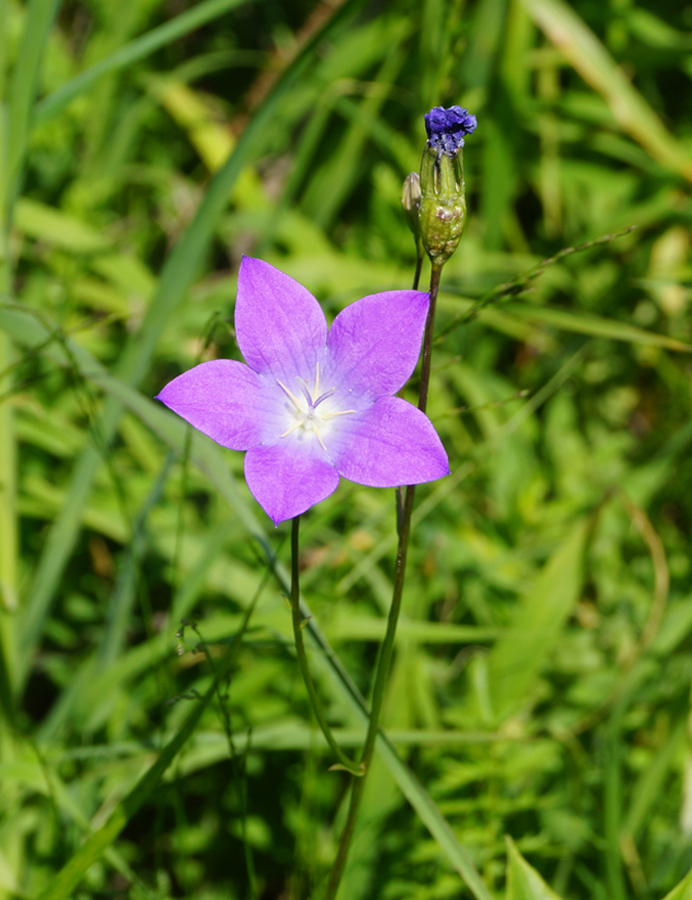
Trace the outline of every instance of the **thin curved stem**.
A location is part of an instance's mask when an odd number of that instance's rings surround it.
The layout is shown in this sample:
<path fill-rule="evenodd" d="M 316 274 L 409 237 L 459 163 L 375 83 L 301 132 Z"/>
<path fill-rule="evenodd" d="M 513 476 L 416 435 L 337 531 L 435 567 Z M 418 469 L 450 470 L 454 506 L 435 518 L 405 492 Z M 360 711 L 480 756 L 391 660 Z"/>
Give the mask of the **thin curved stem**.
<path fill-rule="evenodd" d="M 397 532 L 399 536 L 401 532 L 401 526 L 404 502 L 404 489 L 398 486 L 395 490 L 397 525 Z M 423 261 L 423 256 L 418 254 L 412 287 L 413 290 L 418 290 Z M 441 273 L 441 266 L 438 272 L 438 285 L 439 283 L 439 273 Z M 399 395 L 403 397 L 403 388 Z M 435 302 L 436 300 L 437 289 L 435 292 Z M 433 312 L 433 320 L 434 318 L 434 310 Z"/>
<path fill-rule="evenodd" d="M 423 256 L 421 255 L 417 257 L 416 269 L 415 270 L 412 289 L 414 290 L 418 290 L 423 261 Z"/>
<path fill-rule="evenodd" d="M 418 407 L 422 412 L 426 413 L 431 370 L 433 334 L 437 298 L 442 269 L 442 265 L 433 264 L 431 273 L 430 290 L 429 294 L 430 298 L 423 343 L 421 372 Z"/>
<path fill-rule="evenodd" d="M 381 648 L 375 676 L 369 725 L 360 761 L 364 771 L 364 776 L 352 784 L 351 796 L 347 818 L 329 878 L 324 900 L 334 900 L 344 871 L 366 782 L 366 778 L 374 753 L 385 692 L 393 657 L 396 632 L 403 593 L 413 505 L 415 494 L 415 485 L 408 485 L 405 491 L 398 523 L 399 536 L 396 561 L 392 601 L 389 612 L 386 632 Z M 425 413 L 427 405 L 431 367 L 432 340 L 437 297 L 442 267 L 433 264 L 430 287 L 430 302 L 424 335 L 418 408 Z"/>
<path fill-rule="evenodd" d="M 331 768 L 342 768 L 356 776 L 362 776 L 365 770 L 362 764 L 355 763 L 346 756 L 339 746 L 330 729 L 325 716 L 313 681 L 309 669 L 308 661 L 303 636 L 303 625 L 300 608 L 299 565 L 299 529 L 300 515 L 292 519 L 291 544 L 291 602 L 293 629 L 297 655 L 302 675 L 312 707 L 321 729 L 329 745 L 337 757 L 338 765 Z"/>

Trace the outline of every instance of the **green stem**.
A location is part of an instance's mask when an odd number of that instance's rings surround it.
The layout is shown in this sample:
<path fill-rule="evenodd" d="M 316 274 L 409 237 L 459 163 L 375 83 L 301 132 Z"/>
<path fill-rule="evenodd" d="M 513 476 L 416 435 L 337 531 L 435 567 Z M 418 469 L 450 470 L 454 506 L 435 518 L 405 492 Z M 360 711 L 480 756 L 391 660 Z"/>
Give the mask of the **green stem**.
<path fill-rule="evenodd" d="M 13 612 L 16 608 L 16 561 L 17 551 L 16 528 L 16 495 L 15 472 L 16 465 L 10 376 L 8 372 L 0 381 L 0 396 L 5 398 L 0 403 L 0 534 L 2 538 L 0 542 L 0 608 L 6 612 Z M 0 334 L 0 371 L 11 369 L 11 344 L 6 334 Z"/>
<path fill-rule="evenodd" d="M 13 649 L 16 645 L 14 630 L 14 621 L 17 604 L 16 590 L 17 580 L 16 562 L 17 556 L 16 462 L 10 378 L 9 374 L 0 378 L 0 395 L 6 398 L 0 402 L 0 705 L 0 719 L 4 715 L 8 722 L 13 720 L 12 684 L 13 664 Z M 6 334 L 0 332 L 0 372 L 10 367 L 11 345 Z"/>
<path fill-rule="evenodd" d="M 59 5 L 59 0 L 28 0 L 24 30 L 9 84 L 7 76 L 8 12 L 6 0 L 0 0 L 0 297 L 7 299 L 13 287 L 13 275 L 9 244 L 13 205 L 21 183 L 28 144 L 28 134 L 45 44 Z M 13 424 L 13 409 L 11 391 L 11 375 L 7 375 L 0 380 L 0 396 L 6 397 L 0 408 L 0 700 L 4 701 L 10 678 L 16 678 L 16 655 L 12 650 L 17 644 L 12 614 L 17 608 L 17 566 L 18 552 L 16 496 L 16 443 Z M 11 370 L 13 351 L 8 336 L 0 335 L 0 372 Z"/>
<path fill-rule="evenodd" d="M 339 760 L 338 765 L 332 768 L 342 768 L 356 776 L 362 776 L 364 772 L 363 766 L 355 763 L 346 756 L 337 743 L 330 729 L 325 716 L 313 681 L 310 673 L 303 636 L 303 625 L 300 608 L 299 565 L 299 529 L 300 515 L 292 519 L 291 544 L 291 604 L 293 628 L 297 655 L 302 674 L 313 710 L 324 735 L 329 745 Z"/>
<path fill-rule="evenodd" d="M 414 290 L 418 290 L 423 261 L 423 255 L 418 255 L 417 259 L 412 288 Z"/>
<path fill-rule="evenodd" d="M 375 675 L 369 724 L 360 762 L 364 775 L 353 783 L 348 813 L 336 857 L 331 870 L 324 900 L 334 900 L 344 871 L 366 782 L 366 776 L 371 764 L 376 744 L 380 718 L 393 657 L 397 625 L 402 601 L 413 506 L 415 494 L 415 485 L 408 485 L 405 491 L 398 526 L 399 534 L 392 599 L 388 617 L 386 633 L 382 644 Z M 430 302 L 424 335 L 418 408 L 425 413 L 428 398 L 435 313 L 442 266 L 433 264 L 430 287 Z"/>
<path fill-rule="evenodd" d="M 18 552 L 16 494 L 16 449 L 14 433 L 11 374 L 13 359 L 12 345 L 8 336 L 2 332 L 0 336 L 0 374 L 0 399 L 0 434 L 0 553 L 0 707 L 10 720 L 12 711 L 12 651 L 16 644 L 14 632 L 14 615 L 17 605 L 17 556 Z M 0 295 L 7 300 L 11 284 L 11 274 L 8 248 L 10 224 L 7 209 L 7 153 L 8 133 L 6 91 L 6 74 L 7 10 L 5 0 L 0 0 Z"/>
<path fill-rule="evenodd" d="M 403 487 L 396 487 L 395 491 L 396 505 L 396 514 L 397 534 L 400 535 L 401 529 L 401 523 L 403 511 L 404 495 Z M 423 256 L 419 254 L 417 257 L 416 267 L 413 280 L 412 289 L 418 290 L 423 261 Z M 397 396 L 403 396 L 403 390 Z"/>
<path fill-rule="evenodd" d="M 431 367 L 433 335 L 437 298 L 442 269 L 442 264 L 433 264 L 431 273 L 430 290 L 430 303 L 426 323 L 423 344 L 420 387 L 418 408 L 425 413 L 427 408 Z"/>

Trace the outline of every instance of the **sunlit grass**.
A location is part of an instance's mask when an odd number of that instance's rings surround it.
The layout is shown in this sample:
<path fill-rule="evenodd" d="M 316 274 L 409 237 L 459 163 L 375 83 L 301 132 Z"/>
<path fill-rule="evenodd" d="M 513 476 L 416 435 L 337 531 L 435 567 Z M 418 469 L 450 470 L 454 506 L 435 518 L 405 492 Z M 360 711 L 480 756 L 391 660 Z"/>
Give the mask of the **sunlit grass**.
<path fill-rule="evenodd" d="M 434 104 L 462 103 L 479 117 L 464 153 L 470 208 L 466 234 L 444 272 L 429 412 L 449 452 L 452 476 L 420 490 L 397 655 L 385 711 L 390 744 L 381 741 L 341 898 L 547 897 L 586 900 L 665 897 L 692 867 L 689 717 L 692 614 L 690 553 L 690 237 L 689 22 L 675 3 L 656 9 L 533 0 L 321 5 L 208 0 L 187 7 L 146 0 L 61 6 L 53 0 L 2 6 L 2 297 L 0 330 L 0 898 L 99 897 L 296 900 L 318 897 L 343 820 L 344 784 L 315 726 L 294 656 L 287 594 L 287 525 L 275 530 L 250 497 L 242 478 L 242 458 L 196 435 L 152 399 L 167 381 L 202 358 L 239 357 L 231 327 L 237 268 L 244 252 L 276 264 L 314 291 L 331 316 L 360 295 L 411 285 L 416 251 L 400 209 L 401 183 L 421 162 L 424 112 Z M 348 749 L 362 741 L 366 697 L 389 602 L 396 540 L 393 493 L 345 483 L 303 520 L 303 586 L 314 676 L 336 734 Z M 628 230 L 522 277 L 562 249 Z M 685 881 L 669 900 L 687 897 Z"/>

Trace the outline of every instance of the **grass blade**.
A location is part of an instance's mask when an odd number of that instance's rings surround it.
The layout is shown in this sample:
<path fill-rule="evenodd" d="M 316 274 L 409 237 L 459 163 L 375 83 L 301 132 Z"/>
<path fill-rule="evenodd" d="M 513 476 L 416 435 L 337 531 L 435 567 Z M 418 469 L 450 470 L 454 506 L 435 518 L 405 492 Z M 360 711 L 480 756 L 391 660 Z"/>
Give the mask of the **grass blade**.
<path fill-rule="evenodd" d="M 692 161 L 689 155 L 665 127 L 655 112 L 632 84 L 595 35 L 564 0 L 520 0 L 529 14 L 587 82 L 605 98 L 613 115 L 623 129 L 644 147 L 650 155 L 664 166 L 692 181 Z"/>
<path fill-rule="evenodd" d="M 59 0 L 32 0 L 28 7 L 25 28 L 17 58 L 17 63 L 13 74 L 9 100 L 8 154 L 6 180 L 7 197 L 11 201 L 16 190 L 24 160 L 29 137 L 33 109 L 45 44 L 60 4 Z"/>
<path fill-rule="evenodd" d="M 688 353 L 692 352 L 692 345 L 668 336 L 651 332 L 623 322 L 591 314 L 577 313 L 557 308 L 527 304 L 512 303 L 510 308 L 515 315 L 559 329 L 590 336 L 622 341 Z"/>
<path fill-rule="evenodd" d="M 506 836 L 508 855 L 508 875 L 507 900 L 561 900 L 558 896 L 543 880 L 539 874 L 523 857 L 510 837 Z"/>
<path fill-rule="evenodd" d="M 140 333 L 129 341 L 117 369 L 119 377 L 130 385 L 138 385 L 149 368 L 159 338 L 196 277 L 206 252 L 212 241 L 218 219 L 226 206 L 231 189 L 245 166 L 262 151 L 274 111 L 308 67 L 326 36 L 346 17 L 358 9 L 364 0 L 346 0 L 311 38 L 281 76 L 243 133 L 228 160 L 212 179 L 194 219 L 164 265 L 157 290 L 149 306 Z M 100 462 L 99 452 L 91 444 L 82 453 L 73 474 L 66 504 L 52 525 L 23 611 L 20 683 L 21 690 L 58 583 L 79 532 L 79 517 Z M 115 431 L 121 410 L 121 404 L 111 396 L 105 405 L 97 430 L 104 445 L 109 443 Z"/>
<path fill-rule="evenodd" d="M 88 378 L 112 395 L 117 403 L 125 405 L 178 453 L 183 455 L 188 433 L 185 423 L 111 374 L 86 351 L 68 340 L 69 354 L 58 340 L 49 341 L 55 331 L 39 321 L 35 313 L 13 304 L 0 305 L 0 328 L 5 330 L 18 342 L 28 347 L 42 347 L 44 353 L 60 365 L 78 364 L 81 375 Z M 424 787 L 400 757 L 384 734 L 380 732 L 376 748 L 398 785 L 455 869 L 469 887 L 476 900 L 492 900 L 492 896 L 483 883 L 467 851 L 458 841 L 450 826 Z M 257 540 L 285 591 L 290 590 L 290 578 L 286 569 L 274 560 L 272 548 L 255 516 L 240 493 L 222 454 L 210 440 L 195 431 L 190 445 L 190 458 L 207 476 L 215 488 L 237 515 L 249 533 Z M 308 621 L 305 628 L 313 647 L 319 650 L 314 659 L 363 723 L 367 723 L 369 715 L 366 701 L 322 633 L 306 603 L 301 601 L 303 618 Z M 40 897 L 40 900 L 57 900 L 57 896 Z"/>
<path fill-rule="evenodd" d="M 36 239 L 47 242 L 68 252 L 76 254 L 97 254 L 112 250 L 112 242 L 100 231 L 87 225 L 82 221 L 59 210 L 27 198 L 21 198 L 16 203 L 14 213 L 14 226 L 22 233 Z"/>
<path fill-rule="evenodd" d="M 126 552 L 126 557 L 109 600 L 105 624 L 98 652 L 100 668 L 105 669 L 113 665 L 122 651 L 133 605 L 136 598 L 138 570 L 148 542 L 146 531 L 148 517 L 151 510 L 160 499 L 172 460 L 171 454 L 169 454 L 144 503 L 138 514 L 134 524 L 132 537 Z"/>
<path fill-rule="evenodd" d="M 10 291 L 12 279 L 10 257 L 8 247 L 13 203 L 22 175 L 33 108 L 45 44 L 59 5 L 59 0 L 31 0 L 27 9 L 23 34 L 10 85 L 8 107 L 0 109 L 0 250 L 0 292 Z M 16 639 L 14 620 L 4 614 L 17 608 L 17 561 L 18 547 L 16 501 L 16 447 L 12 404 L 6 396 L 4 403 L 0 403 L 0 532 L 2 536 L 0 552 L 0 704 L 10 720 L 12 715 L 10 696 L 15 675 L 14 668 Z M 4 335 L 0 340 L 0 373 L 10 367 L 13 356 L 11 343 Z M 0 78 L 5 85 L 7 11 L 3 3 L 2 16 L 2 74 Z M 8 375 L 0 379 L 0 388 L 3 393 L 12 389 Z"/>
<path fill-rule="evenodd" d="M 170 43 L 220 16 L 229 10 L 241 4 L 247 0 L 206 0 L 198 5 L 134 40 L 80 74 L 52 93 L 37 105 L 35 124 L 42 124 L 61 112 L 74 99 L 88 90 L 104 75 L 124 69 L 145 58 Z"/>
<path fill-rule="evenodd" d="M 572 529 L 566 540 L 560 544 L 538 576 L 530 593 L 520 601 L 515 610 L 514 625 L 496 644 L 488 658 L 489 691 L 495 718 L 501 720 L 513 711 L 526 695 L 546 656 L 557 640 L 563 625 L 580 594 L 582 582 L 583 555 L 589 527 L 589 519 L 581 519 Z"/>
<path fill-rule="evenodd" d="M 404 59 L 402 44 L 409 31 L 405 23 L 397 22 L 391 27 L 387 36 L 388 52 L 368 94 L 358 109 L 358 113 L 348 128 L 339 151 L 312 186 L 312 194 L 315 222 L 325 231 L 329 228 L 342 205 L 357 174 L 372 127 L 372 123 L 377 120 L 381 108 L 388 97 Z"/>
<path fill-rule="evenodd" d="M 194 730 L 222 680 L 231 668 L 254 606 L 252 603 L 248 608 L 231 650 L 218 668 L 207 691 L 195 705 L 175 735 L 162 750 L 153 765 L 149 768 L 123 800 L 119 802 L 106 823 L 90 836 L 40 895 L 38 900 L 63 900 L 70 896 L 87 871 L 115 841 L 123 829 L 159 785 L 166 770 L 174 760 Z"/>
<path fill-rule="evenodd" d="M 666 896 L 663 900 L 692 900 L 692 869 L 685 878 L 670 892 Z"/>

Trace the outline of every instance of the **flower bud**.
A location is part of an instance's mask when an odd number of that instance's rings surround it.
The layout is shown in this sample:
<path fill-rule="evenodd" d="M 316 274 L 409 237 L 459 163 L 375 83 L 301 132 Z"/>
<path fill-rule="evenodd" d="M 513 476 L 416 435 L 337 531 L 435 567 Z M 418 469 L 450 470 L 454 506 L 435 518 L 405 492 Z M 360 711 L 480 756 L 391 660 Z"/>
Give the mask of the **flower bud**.
<path fill-rule="evenodd" d="M 456 248 L 462 235 L 466 216 L 466 204 L 462 152 L 464 136 L 476 129 L 476 118 L 458 105 L 447 109 L 440 107 L 433 108 L 425 117 L 426 130 L 428 136 L 421 164 L 420 182 L 421 196 L 419 208 L 419 224 L 421 241 L 433 264 L 440 265 L 447 261 Z"/>
<path fill-rule="evenodd" d="M 462 236 L 466 215 L 465 189 L 462 164 L 457 153 L 453 158 L 444 153 L 440 154 L 435 148 L 426 145 L 421 165 L 421 188 L 422 194 L 420 203 L 419 224 L 422 244 L 434 264 L 443 264 L 452 255 Z"/>
<path fill-rule="evenodd" d="M 421 195 L 420 179 L 417 173 L 411 172 L 405 180 L 403 185 L 401 201 L 409 228 L 413 234 L 416 244 L 418 255 L 422 258 L 422 251 L 420 237 L 419 215 Z"/>

